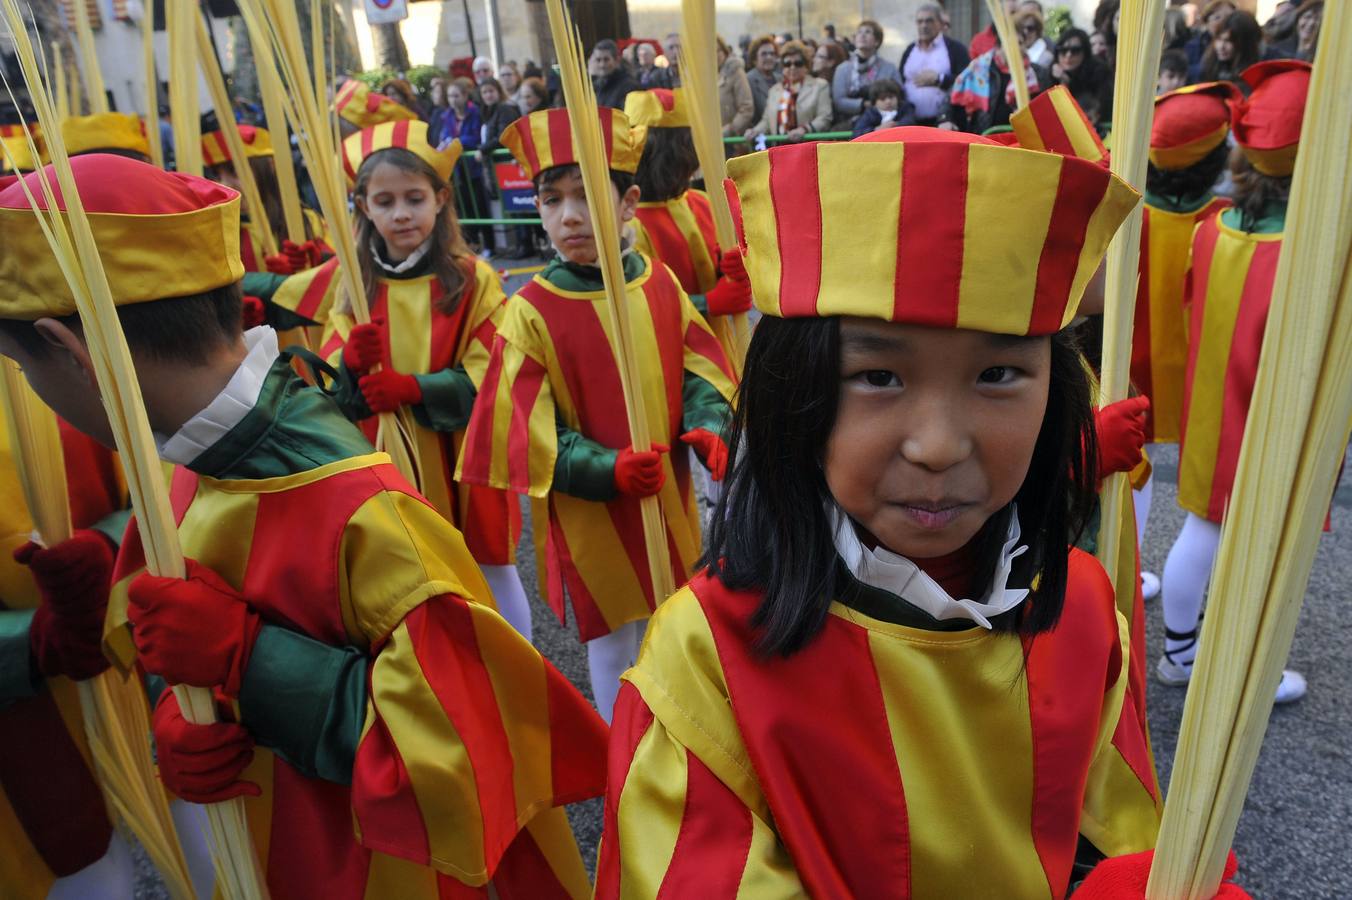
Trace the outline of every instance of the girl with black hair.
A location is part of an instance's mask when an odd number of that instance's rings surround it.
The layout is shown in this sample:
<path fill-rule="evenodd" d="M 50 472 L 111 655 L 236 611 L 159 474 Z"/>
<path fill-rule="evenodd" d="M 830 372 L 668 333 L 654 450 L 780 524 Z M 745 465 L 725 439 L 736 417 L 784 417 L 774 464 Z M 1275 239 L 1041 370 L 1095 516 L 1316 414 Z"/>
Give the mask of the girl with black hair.
<path fill-rule="evenodd" d="M 1094 496 L 1094 432 L 1087 375 L 1064 331 L 1111 237 L 1138 196 L 1097 164 L 929 128 L 897 128 L 839 145 L 786 146 L 730 161 L 747 267 L 762 320 L 752 340 L 738 397 L 728 484 L 712 522 L 704 570 L 654 614 L 638 664 L 627 673 L 615 712 L 597 896 L 645 895 L 717 872 L 720 896 L 751 889 L 778 896 L 1065 896 L 1076 862 L 1153 847 L 1157 819 L 1143 727 L 1126 693 L 1129 640 L 1106 576 L 1096 561 L 1073 547 Z M 997 203 L 1039 207 L 1053 222 L 1034 236 L 1020 221 L 968 241 L 964 221 Z M 947 227 L 936 228 L 930 211 L 962 185 L 963 202 Z M 858 222 L 897 223 L 888 237 L 863 239 Z M 853 184 L 896 184 L 900 191 L 848 191 Z"/>

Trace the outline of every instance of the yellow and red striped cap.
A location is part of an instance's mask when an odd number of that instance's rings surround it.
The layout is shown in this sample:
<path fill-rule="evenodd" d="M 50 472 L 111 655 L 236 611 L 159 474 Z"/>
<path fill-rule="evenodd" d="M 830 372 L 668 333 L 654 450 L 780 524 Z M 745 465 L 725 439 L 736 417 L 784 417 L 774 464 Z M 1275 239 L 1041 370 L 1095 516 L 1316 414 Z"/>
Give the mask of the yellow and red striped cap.
<path fill-rule="evenodd" d="M 462 154 L 462 146 L 459 140 L 451 141 L 445 148 L 438 150 L 430 145 L 427 139 L 428 125 L 420 121 L 399 121 L 385 123 L 368 128 L 346 138 L 343 143 L 343 164 L 350 191 L 355 185 L 357 173 L 364 161 L 376 152 L 393 148 L 401 148 L 410 151 L 429 164 L 444 181 L 449 181 L 456 163 Z"/>
<path fill-rule="evenodd" d="M 247 125 L 239 125 L 238 129 L 245 148 L 246 158 L 274 157 L 274 150 L 269 132 L 265 129 Z M 208 167 L 223 165 L 231 160 L 229 145 L 223 131 L 217 130 L 202 135 L 201 140 L 203 163 Z"/>
<path fill-rule="evenodd" d="M 1114 233 L 1139 201 L 1141 195 L 1102 166 L 1078 158 L 1006 146 L 977 136 L 920 127 L 903 127 L 875 133 L 847 143 L 808 143 L 782 146 L 729 160 L 727 188 L 757 308 L 769 316 L 790 317 L 853 315 L 934 327 L 960 328 L 1018 335 L 1050 335 L 1068 324 Z M 868 238 L 860 238 L 860 223 L 868 223 Z"/>
<path fill-rule="evenodd" d="M 1252 90 L 1248 97 L 1234 105 L 1232 127 L 1236 142 L 1255 169 L 1265 175 L 1283 177 L 1292 174 L 1300 138 L 1312 68 L 1309 63 L 1296 60 L 1275 60 L 1252 65 L 1241 74 Z"/>
<path fill-rule="evenodd" d="M 1010 117 L 1010 124 L 1018 146 L 1024 149 L 1041 151 L 1075 157 L 1107 167 L 1109 160 L 1109 154 L 1098 134 L 1069 90 L 1063 85 L 1058 85 L 1034 98 Z M 1007 140 L 997 142 L 1008 145 Z"/>
<path fill-rule="evenodd" d="M 68 118 L 61 123 L 62 138 L 69 156 L 98 151 L 120 150 L 138 153 L 148 158 L 150 154 L 150 149 L 141 118 L 133 114 L 110 112 Z"/>
<path fill-rule="evenodd" d="M 500 140 L 511 152 L 531 180 L 547 169 L 575 164 L 577 160 L 573 148 L 571 126 L 568 109 L 559 108 L 537 111 L 516 120 L 503 131 Z M 637 170 L 643 147 L 643 135 L 632 128 L 626 115 L 617 109 L 598 107 L 610 169 L 633 174 Z"/>
<path fill-rule="evenodd" d="M 355 78 L 351 78 L 339 88 L 334 99 L 334 109 L 340 117 L 359 128 L 367 128 L 384 123 L 417 120 L 417 114 L 379 93 L 373 93 L 367 85 Z"/>
<path fill-rule="evenodd" d="M 642 127 L 677 128 L 690 127 L 690 121 L 687 98 L 682 88 L 674 89 L 657 89 L 631 92 L 625 99 L 624 113 L 632 127 Z"/>
<path fill-rule="evenodd" d="M 1232 82 L 1206 82 L 1183 87 L 1156 97 L 1149 153 L 1150 162 L 1158 168 L 1172 170 L 1182 169 L 1195 164 L 1224 142 L 1229 131 L 1233 105 L 1242 99 L 1242 94 Z"/>

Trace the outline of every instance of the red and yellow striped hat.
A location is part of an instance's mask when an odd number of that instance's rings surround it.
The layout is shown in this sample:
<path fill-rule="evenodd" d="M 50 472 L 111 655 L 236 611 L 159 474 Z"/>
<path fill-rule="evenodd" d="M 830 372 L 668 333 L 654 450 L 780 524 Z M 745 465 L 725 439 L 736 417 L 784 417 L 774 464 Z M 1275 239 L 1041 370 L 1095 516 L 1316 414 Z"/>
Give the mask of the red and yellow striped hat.
<path fill-rule="evenodd" d="M 536 111 L 513 122 L 503 131 L 500 140 L 511 152 L 531 180 L 547 169 L 577 163 L 573 148 L 569 110 L 560 108 Z M 637 170 L 643 147 L 643 134 L 636 132 L 623 112 L 607 107 L 598 107 L 610 169 L 633 174 Z"/>
<path fill-rule="evenodd" d="M 416 113 L 378 93 L 373 93 L 367 85 L 352 77 L 340 87 L 334 98 L 334 109 L 340 117 L 359 128 L 366 128 L 385 123 L 414 120 L 418 118 Z"/>
<path fill-rule="evenodd" d="M 66 151 L 70 156 L 97 151 L 117 150 L 135 152 L 149 158 L 150 149 L 141 118 L 133 114 L 110 112 L 68 118 L 62 122 L 61 129 Z"/>
<path fill-rule="evenodd" d="M 123 305 L 199 294 L 235 283 L 244 277 L 239 248 L 239 193 L 206 179 L 162 170 L 150 164 L 108 153 L 73 157 L 70 164 L 117 305 Z M 47 243 L 17 176 L 0 181 L 0 292 L 0 318 L 22 320 L 76 313 L 75 301 L 58 262 Z M 46 208 L 38 173 L 23 176 L 38 203 Z M 49 165 L 45 172 L 64 211 L 55 173 Z"/>
<path fill-rule="evenodd" d="M 1233 105 L 1242 99 L 1242 94 L 1232 82 L 1206 82 L 1183 87 L 1156 97 L 1149 152 L 1150 162 L 1158 168 L 1169 170 L 1184 169 L 1197 163 L 1225 141 L 1229 132 Z"/>
<path fill-rule="evenodd" d="M 660 89 L 630 92 L 625 99 L 624 114 L 632 127 L 685 128 L 690 126 L 690 121 L 687 98 L 682 88 Z"/>
<path fill-rule="evenodd" d="M 241 124 L 238 129 L 245 148 L 246 158 L 274 157 L 274 150 L 269 132 L 264 129 Z M 208 167 L 223 165 L 231 161 L 229 146 L 223 131 L 218 130 L 202 135 L 201 140 L 203 163 Z"/>
<path fill-rule="evenodd" d="M 428 125 L 420 121 L 400 121 L 380 124 L 349 136 L 343 143 L 343 164 L 350 191 L 355 185 L 357 173 L 364 161 L 373 154 L 385 149 L 400 148 L 410 151 L 429 164 L 444 181 L 449 181 L 455 165 L 464 150 L 459 140 L 452 141 L 440 151 L 432 147 L 427 139 Z"/>
<path fill-rule="evenodd" d="M 0 172 L 29 172 L 37 167 L 38 161 L 33 158 L 23 126 L 19 124 L 0 124 L 0 145 L 4 146 L 0 154 Z M 39 154 L 44 153 L 39 126 L 35 123 L 30 126 L 33 140 Z"/>
<path fill-rule="evenodd" d="M 1058 85 L 1033 98 L 1029 103 L 1011 116 L 1010 121 L 1016 144 L 1024 149 L 1041 151 L 1076 157 L 1106 167 L 1109 162 L 1109 154 L 1098 134 L 1069 90 L 1063 85 Z M 1008 141 L 999 139 L 998 143 L 1009 145 Z"/>
<path fill-rule="evenodd" d="M 1288 176 L 1293 172 L 1300 138 L 1312 68 L 1309 63 L 1296 60 L 1276 60 L 1256 64 L 1246 69 L 1241 75 L 1252 88 L 1250 95 L 1234 105 L 1232 123 L 1235 140 L 1253 167 L 1262 174 L 1278 177 Z"/>
<path fill-rule="evenodd" d="M 1068 324 L 1114 233 L 1141 197 L 1134 189 L 1100 165 L 1072 157 L 1005 146 L 977 136 L 920 127 L 901 127 L 878 132 L 847 143 L 808 143 L 782 146 L 729 160 L 727 185 L 756 305 L 764 314 L 782 317 L 853 315 L 934 327 L 961 328 L 1017 335 L 1050 335 Z"/>

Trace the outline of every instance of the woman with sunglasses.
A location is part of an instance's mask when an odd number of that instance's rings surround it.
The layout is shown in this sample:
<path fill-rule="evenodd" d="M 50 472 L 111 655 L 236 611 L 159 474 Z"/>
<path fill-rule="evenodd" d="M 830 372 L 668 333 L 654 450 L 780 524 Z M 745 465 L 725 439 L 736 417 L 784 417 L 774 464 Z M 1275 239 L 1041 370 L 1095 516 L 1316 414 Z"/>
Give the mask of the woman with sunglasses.
<path fill-rule="evenodd" d="M 800 141 L 806 134 L 826 131 L 832 123 L 833 109 L 830 83 L 808 74 L 810 54 L 805 45 L 797 41 L 790 41 L 780 50 L 779 59 L 784 79 L 769 90 L 763 113 L 759 122 L 745 133 L 746 138 L 751 141 L 762 135 L 786 135 L 790 141 Z"/>
<path fill-rule="evenodd" d="M 1044 37 L 1044 20 L 1034 3 L 1023 3 L 1015 14 L 1014 21 L 1017 35 L 1024 55 L 1033 64 L 1046 68 L 1051 66 L 1055 60 L 1050 44 Z"/>
<path fill-rule="evenodd" d="M 1090 53 L 1090 37 L 1083 29 L 1071 28 L 1062 34 L 1056 46 L 1056 59 L 1051 68 L 1052 77 L 1058 82 L 1066 86 L 1092 123 L 1096 124 L 1112 121 L 1113 72 Z"/>

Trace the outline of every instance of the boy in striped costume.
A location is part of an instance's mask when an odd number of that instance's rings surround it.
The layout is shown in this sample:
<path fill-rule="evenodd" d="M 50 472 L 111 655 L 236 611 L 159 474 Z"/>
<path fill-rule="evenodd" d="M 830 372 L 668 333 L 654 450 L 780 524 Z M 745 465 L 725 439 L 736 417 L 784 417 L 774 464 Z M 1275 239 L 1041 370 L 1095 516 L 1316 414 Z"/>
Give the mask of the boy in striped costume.
<path fill-rule="evenodd" d="M 562 622 L 566 603 L 571 605 L 581 639 L 587 643 L 593 691 L 602 716 L 609 717 L 621 672 L 633 663 L 648 616 L 664 598 L 655 594 L 644 544 L 640 500 L 657 495 L 666 525 L 674 583 L 686 581 L 702 549 L 687 454 L 667 452 L 680 441 L 692 446 L 717 480 L 727 462 L 723 431 L 734 387 L 728 358 L 668 268 L 629 248 L 623 256 L 626 293 L 642 377 L 634 389 L 643 391 L 654 449 L 640 453 L 632 450 L 604 291 L 583 183 L 573 153 L 569 110 L 538 111 L 511 124 L 501 138 L 536 184 L 544 227 L 559 254 L 508 302 L 469 427 L 458 476 L 464 481 L 524 493 L 533 498 L 535 539 L 550 603 Z M 621 231 L 633 217 L 639 193 L 632 180 L 642 150 L 622 112 L 600 108 Z"/>

